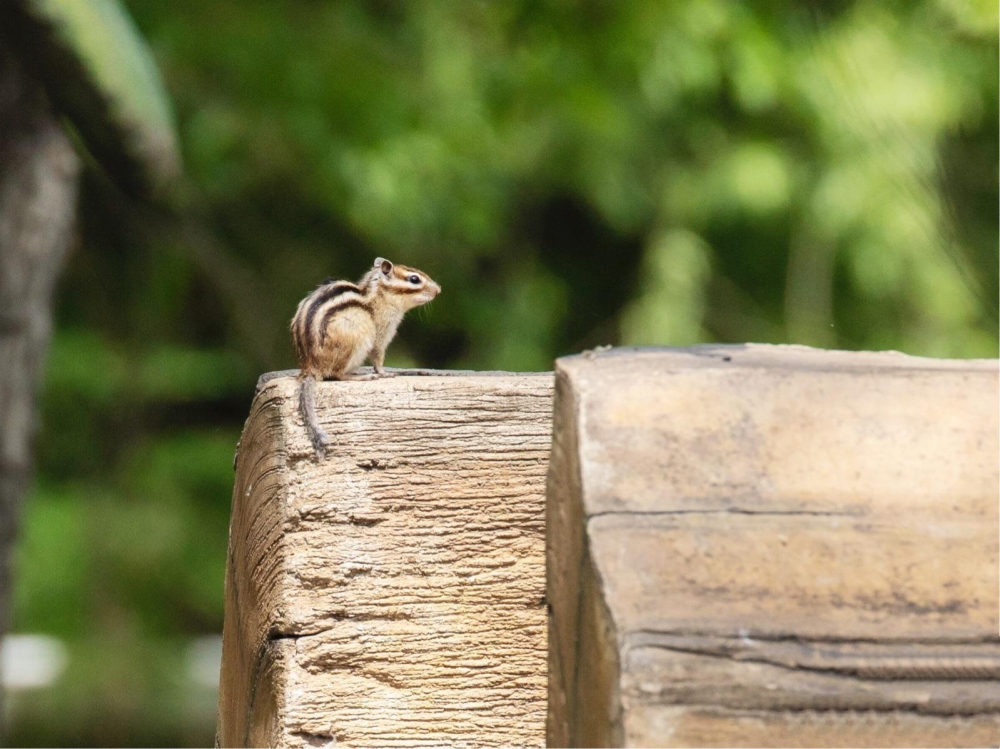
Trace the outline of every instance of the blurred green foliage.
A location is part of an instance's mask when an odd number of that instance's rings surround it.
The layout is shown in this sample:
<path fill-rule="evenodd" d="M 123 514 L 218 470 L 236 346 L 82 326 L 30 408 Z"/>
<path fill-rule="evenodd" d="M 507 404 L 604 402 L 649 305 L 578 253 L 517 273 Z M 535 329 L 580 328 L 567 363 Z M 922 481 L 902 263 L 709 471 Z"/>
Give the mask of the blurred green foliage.
<path fill-rule="evenodd" d="M 175 105 L 189 184 L 186 209 L 176 222 L 128 210 L 99 176 L 89 175 L 82 206 L 83 242 L 63 280 L 56 337 L 48 365 L 37 491 L 29 503 L 19 555 L 15 629 L 65 637 L 74 657 L 60 686 L 14 705 L 14 743 L 208 744 L 213 731 L 214 697 L 184 681 L 184 643 L 193 636 L 219 632 L 233 451 L 258 372 L 294 366 L 286 326 L 298 300 L 325 276 L 358 277 L 377 254 L 420 267 L 443 285 L 442 297 L 406 321 L 387 363 L 521 370 L 549 369 L 553 357 L 599 344 L 676 344 L 756 340 L 958 357 L 997 355 L 997 4 L 962 0 L 734 3 L 717 0 L 445 1 L 129 0 L 128 5 L 155 52 Z"/>
<path fill-rule="evenodd" d="M 171 106 L 152 53 L 120 0 L 11 0 L 0 7 L 0 39 L 27 72 L 43 86 L 47 98 L 74 136 L 74 141 L 119 184 L 133 194 L 164 195 L 179 172 L 180 162 Z"/>

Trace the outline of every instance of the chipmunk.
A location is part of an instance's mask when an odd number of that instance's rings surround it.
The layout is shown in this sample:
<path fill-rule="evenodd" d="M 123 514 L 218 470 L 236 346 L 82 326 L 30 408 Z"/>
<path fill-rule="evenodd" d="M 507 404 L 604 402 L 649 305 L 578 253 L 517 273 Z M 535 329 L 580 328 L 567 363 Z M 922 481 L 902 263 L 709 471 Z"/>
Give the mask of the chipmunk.
<path fill-rule="evenodd" d="M 317 380 L 365 380 L 394 375 L 383 370 L 385 352 L 406 311 L 431 301 L 440 291 L 441 287 L 421 271 L 377 258 L 373 266 L 357 284 L 344 281 L 325 282 L 301 301 L 291 323 L 291 333 L 300 368 L 300 409 L 317 457 L 323 458 L 330 439 L 318 423 L 315 406 L 315 385 Z M 361 375 L 351 373 L 369 357 L 375 374 Z"/>

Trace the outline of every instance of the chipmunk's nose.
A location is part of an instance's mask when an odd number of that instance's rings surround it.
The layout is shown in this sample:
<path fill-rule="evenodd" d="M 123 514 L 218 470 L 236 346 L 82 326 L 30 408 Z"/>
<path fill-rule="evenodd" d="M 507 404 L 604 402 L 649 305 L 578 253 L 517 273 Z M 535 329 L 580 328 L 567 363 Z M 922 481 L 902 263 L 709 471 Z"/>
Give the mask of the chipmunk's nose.
<path fill-rule="evenodd" d="M 431 281 L 429 287 L 433 294 L 433 296 L 437 296 L 441 291 L 441 287 L 438 283 Z"/>

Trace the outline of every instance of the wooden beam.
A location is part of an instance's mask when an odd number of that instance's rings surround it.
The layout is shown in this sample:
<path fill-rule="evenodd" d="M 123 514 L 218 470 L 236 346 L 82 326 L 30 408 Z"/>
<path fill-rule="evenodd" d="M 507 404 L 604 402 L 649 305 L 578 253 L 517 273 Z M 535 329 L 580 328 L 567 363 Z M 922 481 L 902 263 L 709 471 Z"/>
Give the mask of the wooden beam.
<path fill-rule="evenodd" d="M 679 350 L 610 351 L 557 361 L 553 451 L 548 490 L 547 586 L 551 607 L 549 745 L 772 746 L 993 746 L 1000 738 L 1000 642 L 998 630 L 998 371 L 997 361 L 941 361 L 903 356 L 750 345 Z"/>
<path fill-rule="evenodd" d="M 367 382 L 330 382 L 318 387 L 320 421 L 335 442 L 327 459 L 315 462 L 297 409 L 298 385 L 292 377 L 265 380 L 255 398 L 238 451 L 231 523 L 218 735 L 220 746 L 402 745 L 456 743 L 472 746 L 543 745 L 545 705 L 544 486 L 551 440 L 552 374 L 424 375 Z"/>

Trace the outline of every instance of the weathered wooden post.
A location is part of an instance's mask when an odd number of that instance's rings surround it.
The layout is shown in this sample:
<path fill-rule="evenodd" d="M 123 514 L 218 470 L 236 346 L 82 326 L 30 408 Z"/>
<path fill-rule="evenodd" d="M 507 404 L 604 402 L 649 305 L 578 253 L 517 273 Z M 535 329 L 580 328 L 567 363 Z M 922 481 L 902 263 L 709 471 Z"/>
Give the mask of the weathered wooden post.
<path fill-rule="evenodd" d="M 544 486 L 551 440 L 552 374 L 467 374 L 448 376 L 405 376 L 374 382 L 323 383 L 318 389 L 320 420 L 335 442 L 327 459 L 316 463 L 297 410 L 298 384 L 291 376 L 270 380 L 256 395 L 238 453 L 231 523 L 218 737 L 221 746 L 285 746 L 450 744 L 541 746 L 544 742 L 546 691 L 546 610 L 544 594 Z"/>
<path fill-rule="evenodd" d="M 557 361 L 553 449 L 547 503 L 547 585 L 550 607 L 548 742 L 554 745 L 763 746 L 980 746 L 1000 743 L 1000 640 L 998 636 L 998 381 L 996 361 L 942 361 L 887 354 L 826 352 L 797 347 L 746 346 L 677 350 L 617 351 Z"/>
<path fill-rule="evenodd" d="M 825 352 L 796 347 L 747 346 L 674 350 L 612 351 L 559 360 L 553 417 L 550 375 L 463 375 L 324 384 L 320 390 L 322 420 L 338 445 L 326 461 L 315 463 L 297 411 L 295 379 L 276 378 L 258 392 L 239 450 L 230 544 L 219 732 L 221 745 L 540 745 L 546 737 L 550 745 L 790 746 L 952 746 L 996 744 L 1000 736 L 1000 639 L 998 635 L 998 363 L 927 360 L 892 354 Z"/>

